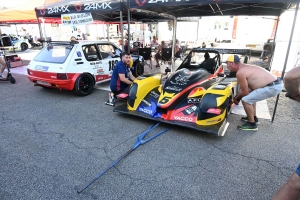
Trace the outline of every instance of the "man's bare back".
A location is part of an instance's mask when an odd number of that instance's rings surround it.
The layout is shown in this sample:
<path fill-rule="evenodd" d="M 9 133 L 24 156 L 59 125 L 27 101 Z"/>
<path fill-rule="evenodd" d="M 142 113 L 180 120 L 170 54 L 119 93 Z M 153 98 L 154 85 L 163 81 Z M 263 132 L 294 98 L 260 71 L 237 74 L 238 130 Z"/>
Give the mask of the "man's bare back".
<path fill-rule="evenodd" d="M 264 87 L 272 82 L 276 80 L 276 76 L 272 74 L 268 71 L 260 67 L 241 63 L 236 75 L 239 80 L 239 77 L 246 77 L 246 81 L 247 79 L 249 89 L 253 90 Z"/>

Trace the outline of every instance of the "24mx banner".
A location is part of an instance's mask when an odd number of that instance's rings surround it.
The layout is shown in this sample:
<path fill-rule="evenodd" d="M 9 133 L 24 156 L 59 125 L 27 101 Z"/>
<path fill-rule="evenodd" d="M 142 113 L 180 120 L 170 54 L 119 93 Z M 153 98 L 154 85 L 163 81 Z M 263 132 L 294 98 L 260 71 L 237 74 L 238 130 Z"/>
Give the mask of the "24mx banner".
<path fill-rule="evenodd" d="M 93 23 L 93 18 L 91 13 L 75 13 L 71 14 L 63 14 L 61 15 L 62 25 L 65 26 L 69 26 L 80 25 Z"/>

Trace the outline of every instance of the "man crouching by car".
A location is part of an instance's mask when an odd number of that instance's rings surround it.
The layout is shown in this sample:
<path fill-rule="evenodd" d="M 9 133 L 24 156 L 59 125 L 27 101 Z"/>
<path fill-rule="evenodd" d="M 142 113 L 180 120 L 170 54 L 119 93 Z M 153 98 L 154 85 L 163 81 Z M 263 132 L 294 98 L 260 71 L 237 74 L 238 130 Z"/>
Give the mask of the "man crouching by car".
<path fill-rule="evenodd" d="M 132 74 L 130 70 L 130 54 L 127 52 L 123 52 L 121 55 L 121 61 L 118 62 L 115 66 L 113 70 L 113 72 L 110 83 L 110 88 L 113 94 L 109 96 L 111 97 L 109 98 L 113 97 L 112 98 L 121 93 L 128 93 L 129 88 L 130 86 L 133 82 L 135 78 Z M 111 103 L 113 104 L 113 99 L 110 99 Z"/>
<path fill-rule="evenodd" d="M 242 117 L 242 121 L 246 122 L 244 125 L 238 126 L 238 129 L 243 130 L 249 130 L 254 131 L 258 130 L 257 123 L 258 125 L 258 120 L 256 116 L 256 102 L 270 98 L 277 95 L 281 92 L 283 88 L 283 84 L 280 78 L 275 76 L 268 71 L 262 68 L 257 66 L 244 64 L 240 63 L 240 58 L 236 55 L 230 55 L 227 60 L 227 68 L 231 71 L 236 73 L 237 80 L 240 85 L 240 90 L 237 95 L 233 98 L 233 102 L 238 105 L 241 100 L 245 110 L 247 117 Z"/>

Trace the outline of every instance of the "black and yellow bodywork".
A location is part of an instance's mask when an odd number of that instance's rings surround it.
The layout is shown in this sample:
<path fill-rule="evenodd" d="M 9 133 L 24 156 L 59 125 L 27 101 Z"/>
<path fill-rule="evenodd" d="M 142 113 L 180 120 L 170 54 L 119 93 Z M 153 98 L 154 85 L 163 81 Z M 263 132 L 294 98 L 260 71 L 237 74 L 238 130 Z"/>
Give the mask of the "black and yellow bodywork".
<path fill-rule="evenodd" d="M 226 118 L 231 109 L 231 100 L 234 95 L 235 82 L 226 82 L 224 75 L 224 70 L 222 66 L 217 66 L 213 73 L 209 72 L 205 69 L 201 68 L 194 70 L 190 70 L 186 68 L 181 68 L 168 76 L 157 74 L 144 75 L 137 78 L 132 85 L 128 93 L 127 101 L 116 105 L 113 111 L 139 116 L 157 121 L 191 128 L 205 132 L 212 133 L 223 136 L 226 123 Z"/>

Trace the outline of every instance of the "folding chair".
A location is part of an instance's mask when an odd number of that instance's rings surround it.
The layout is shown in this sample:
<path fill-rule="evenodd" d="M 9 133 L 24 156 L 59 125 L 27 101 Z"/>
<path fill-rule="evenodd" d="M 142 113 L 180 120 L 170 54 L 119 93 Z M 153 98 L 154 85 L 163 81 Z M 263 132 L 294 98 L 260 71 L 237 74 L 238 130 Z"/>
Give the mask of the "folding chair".
<path fill-rule="evenodd" d="M 148 65 L 152 70 L 152 66 L 151 53 L 152 52 L 151 48 L 138 48 L 138 54 L 142 56 L 143 56 L 144 60 L 147 61 L 145 60 L 150 60 L 150 66 L 149 64 L 145 62 L 145 65 Z"/>
<path fill-rule="evenodd" d="M 172 54 L 172 48 L 162 48 L 162 52 L 161 61 L 164 62 L 171 62 Z"/>

